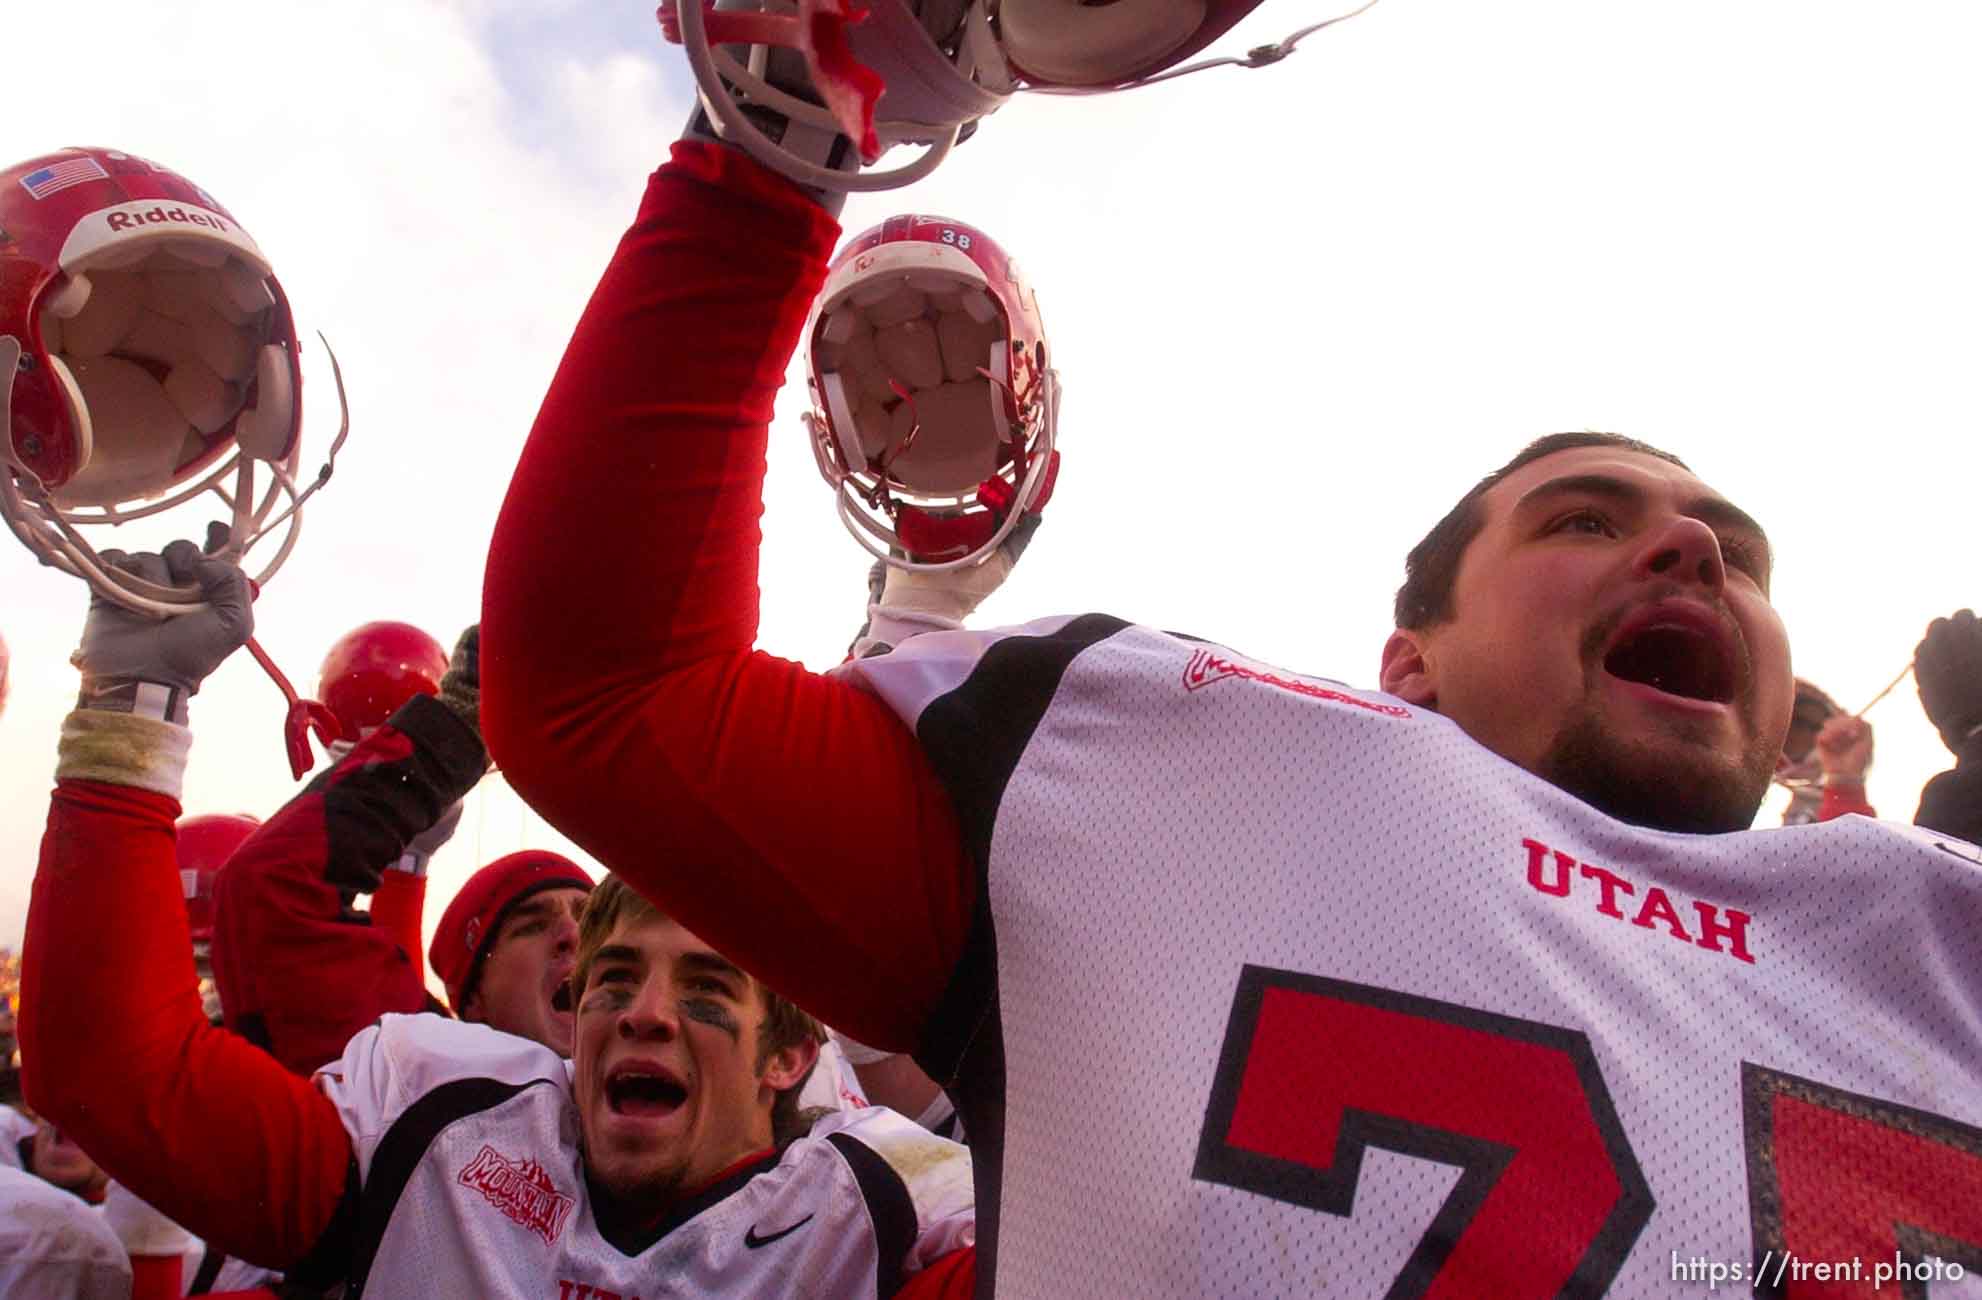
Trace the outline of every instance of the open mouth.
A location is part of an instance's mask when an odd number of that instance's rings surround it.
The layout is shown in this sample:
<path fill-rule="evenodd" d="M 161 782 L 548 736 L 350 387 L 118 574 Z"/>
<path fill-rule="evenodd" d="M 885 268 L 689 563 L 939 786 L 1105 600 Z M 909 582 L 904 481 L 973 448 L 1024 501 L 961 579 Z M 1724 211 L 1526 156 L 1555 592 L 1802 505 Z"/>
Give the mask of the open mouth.
<path fill-rule="evenodd" d="M 1628 629 L 1605 655 L 1603 668 L 1616 678 L 1645 685 L 1672 696 L 1713 703 L 1730 704 L 1735 695 L 1736 673 L 1732 652 L 1718 630 L 1691 619 L 1654 616 L 1639 626 Z"/>
<path fill-rule="evenodd" d="M 570 982 L 566 980 L 559 983 L 555 988 L 550 999 L 551 1009 L 556 1013 L 569 1014 L 573 1008 L 573 996 Z"/>
<path fill-rule="evenodd" d="M 606 1080 L 606 1098 L 612 1113 L 637 1118 L 658 1118 L 672 1113 L 683 1105 L 687 1098 L 687 1088 L 670 1076 L 638 1066 L 627 1066 L 617 1070 Z"/>

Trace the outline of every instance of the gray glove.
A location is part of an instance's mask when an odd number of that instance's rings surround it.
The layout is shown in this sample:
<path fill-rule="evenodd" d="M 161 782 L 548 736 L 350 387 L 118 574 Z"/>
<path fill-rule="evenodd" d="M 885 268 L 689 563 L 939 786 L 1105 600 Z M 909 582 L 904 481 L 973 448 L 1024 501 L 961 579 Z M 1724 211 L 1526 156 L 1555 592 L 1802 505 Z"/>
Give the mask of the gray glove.
<path fill-rule="evenodd" d="M 416 856 L 422 866 L 450 840 L 457 830 L 463 815 L 464 803 L 460 799 L 448 806 L 433 826 L 415 836 L 407 845 L 409 855 Z"/>
<path fill-rule="evenodd" d="M 1963 609 L 1948 618 L 1937 618 L 1931 623 L 1915 654 L 1915 672 L 1923 709 L 1949 749 L 1959 756 L 1966 741 L 1982 727 L 1982 623 L 1971 610 Z"/>
<path fill-rule="evenodd" d="M 131 611 L 99 594 L 93 594 L 81 644 L 72 661 L 84 672 L 86 693 L 136 682 L 156 683 L 192 695 L 204 679 L 251 636 L 254 624 L 250 581 L 234 563 L 204 554 L 196 544 L 182 539 L 169 544 L 161 554 L 106 551 L 101 558 L 121 570 L 160 584 L 196 583 L 207 607 L 166 619 Z"/>
<path fill-rule="evenodd" d="M 453 649 L 449 666 L 441 679 L 438 699 L 480 738 L 479 711 L 479 623 L 470 626 L 461 633 Z"/>

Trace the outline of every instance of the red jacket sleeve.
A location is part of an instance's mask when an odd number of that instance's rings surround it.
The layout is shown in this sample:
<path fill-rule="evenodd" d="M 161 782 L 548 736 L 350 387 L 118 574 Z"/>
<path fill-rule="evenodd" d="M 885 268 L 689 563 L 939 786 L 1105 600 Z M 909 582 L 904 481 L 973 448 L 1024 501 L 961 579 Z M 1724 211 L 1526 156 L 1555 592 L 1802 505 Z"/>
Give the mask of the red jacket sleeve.
<path fill-rule="evenodd" d="M 224 1251 L 270 1268 L 288 1268 L 303 1257 L 331 1223 L 355 1168 L 349 1139 L 332 1104 L 311 1086 L 238 1037 L 208 1024 L 202 1013 L 175 857 L 176 800 L 130 787 L 65 779 L 54 792 L 30 905 L 24 951 L 19 1029 L 27 1101 L 76 1139 L 110 1174 L 160 1211 Z"/>
<path fill-rule="evenodd" d="M 233 856 L 216 881 L 214 968 L 228 1026 L 305 1076 L 340 1054 L 353 1034 L 388 1013 L 417 1013 L 429 1007 L 418 953 L 418 907 L 414 907 L 410 954 L 401 933 L 351 905 L 357 894 L 384 890 L 383 878 L 413 879 L 388 869 L 414 836 L 431 825 L 481 777 L 487 757 L 475 733 L 435 699 L 423 696 L 410 700 L 392 718 L 257 829 Z M 396 905 L 387 892 L 386 919 Z"/>
<path fill-rule="evenodd" d="M 423 911 L 427 880 L 425 876 L 389 869 L 371 899 L 370 916 L 373 927 L 388 936 L 411 965 L 414 977 L 424 982 L 424 958 L 422 954 Z"/>
<path fill-rule="evenodd" d="M 705 939 L 778 990 L 867 1043 L 898 1050 L 913 1046 L 963 949 L 974 892 L 953 809 L 909 729 L 867 691 L 752 650 L 757 628 L 758 525 L 771 408 L 837 231 L 825 213 L 788 183 L 722 146 L 684 142 L 659 172 L 576 329 L 522 456 L 495 532 L 486 576 L 482 625 L 482 719 L 491 751 L 514 787 L 547 819 Z"/>

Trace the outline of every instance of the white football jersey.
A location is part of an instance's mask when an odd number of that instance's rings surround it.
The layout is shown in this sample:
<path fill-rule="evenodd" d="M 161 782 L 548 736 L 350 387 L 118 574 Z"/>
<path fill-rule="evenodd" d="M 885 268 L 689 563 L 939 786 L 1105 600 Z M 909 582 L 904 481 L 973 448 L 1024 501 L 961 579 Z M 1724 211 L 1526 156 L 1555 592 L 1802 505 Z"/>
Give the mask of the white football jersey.
<path fill-rule="evenodd" d="M 339 1267 L 366 1298 L 464 1296 L 541 1300 L 575 1295 L 597 1300 L 655 1300 L 659 1297 L 884 1296 L 933 1259 L 973 1241 L 972 1182 L 968 1152 L 883 1109 L 835 1113 L 772 1160 L 725 1180 L 679 1208 L 638 1254 L 624 1254 L 599 1234 L 583 1169 L 570 1063 L 531 1041 L 432 1015 L 389 1015 L 354 1037 L 343 1056 L 316 1076 L 350 1132 L 359 1176 L 356 1210 L 289 1279 L 317 1284 Z"/>
<path fill-rule="evenodd" d="M 13 1106 L 0 1105 L 0 1166 L 18 1169 L 24 1167 L 19 1144 L 33 1137 L 37 1127 L 35 1121 Z"/>
<path fill-rule="evenodd" d="M 94 1206 L 18 1168 L 0 1168 L 0 1295 L 10 1300 L 117 1300 L 131 1295 L 132 1269 L 126 1250 Z"/>
<path fill-rule="evenodd" d="M 994 1269 L 999 1300 L 1077 1296 L 1652 1296 L 1726 1289 L 1807 1295 L 1820 1267 L 1859 1271 L 1848 1295 L 1871 1295 L 1876 1267 L 1982 1269 L 1982 852 L 1963 841 L 1865 819 L 1703 837 L 1624 825 L 1486 750 L 1434 711 L 1255 662 L 1225 648 L 1088 615 L 1004 631 L 928 634 L 847 669 L 913 726 L 950 791 L 982 883 L 973 941 L 919 1056 L 935 1077 L 954 1077 L 980 1175 L 980 1274 Z"/>
<path fill-rule="evenodd" d="M 797 1104 L 801 1111 L 814 1108 L 833 1110 L 860 1110 L 869 1108 L 870 1104 L 862 1093 L 859 1079 L 836 1039 L 830 1038 L 820 1046 L 817 1062 L 800 1091 Z"/>

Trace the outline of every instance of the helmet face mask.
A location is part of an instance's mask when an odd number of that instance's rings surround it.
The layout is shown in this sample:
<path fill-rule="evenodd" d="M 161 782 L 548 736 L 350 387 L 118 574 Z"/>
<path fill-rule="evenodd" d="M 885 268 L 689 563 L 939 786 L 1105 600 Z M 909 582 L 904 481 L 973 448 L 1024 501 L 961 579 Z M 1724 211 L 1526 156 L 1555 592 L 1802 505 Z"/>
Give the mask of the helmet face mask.
<path fill-rule="evenodd" d="M 852 239 L 835 259 L 805 329 L 808 381 L 814 409 L 805 418 L 819 470 L 838 493 L 840 518 L 869 552 L 901 568 L 938 570 L 965 567 L 987 559 L 1024 514 L 1044 507 L 1056 472 L 1057 383 L 1035 297 L 1017 267 L 991 238 L 968 224 L 934 216 L 896 216 Z"/>
<path fill-rule="evenodd" d="M 229 557 L 238 559 L 263 535 L 290 521 L 279 552 L 259 577 L 270 577 L 294 543 L 296 511 L 272 517 L 283 499 L 298 500 L 293 474 L 300 448 L 301 382 L 298 340 L 288 302 L 258 246 L 226 209 L 191 181 L 146 160 L 109 149 L 69 149 L 0 170 L 0 347 L 5 473 L 0 475 L 0 510 L 15 535 L 44 561 L 84 578 L 123 604 L 160 613 L 179 612 L 198 603 L 187 594 L 136 580 L 102 563 L 80 529 L 147 517 L 214 491 L 228 507 Z"/>
<path fill-rule="evenodd" d="M 1022 88 L 1097 91 L 1124 87 L 1162 71 L 1201 50 L 1253 9 L 1260 0 L 969 0 L 874 0 L 859 9 L 840 0 L 667 0 L 660 9 L 663 30 L 683 47 L 717 134 L 801 184 L 827 190 L 870 191 L 905 185 L 931 172 L 972 125 Z M 803 137 L 829 140 L 837 132 L 854 141 L 869 164 L 895 143 L 928 145 L 921 157 L 886 172 L 854 173 L 830 169 L 761 130 L 740 109 L 747 103 L 779 115 Z M 770 75 L 788 47 L 802 53 L 810 95 L 790 76 Z"/>

